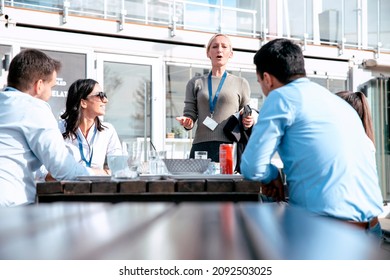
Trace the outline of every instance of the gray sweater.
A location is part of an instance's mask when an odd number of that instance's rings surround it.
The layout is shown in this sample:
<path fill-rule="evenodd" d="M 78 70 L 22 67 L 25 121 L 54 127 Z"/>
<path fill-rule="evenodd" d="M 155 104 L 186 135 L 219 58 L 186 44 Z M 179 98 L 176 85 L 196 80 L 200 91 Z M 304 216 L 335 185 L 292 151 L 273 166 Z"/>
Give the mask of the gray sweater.
<path fill-rule="evenodd" d="M 183 115 L 191 118 L 194 122 L 198 121 L 198 125 L 193 143 L 207 142 L 212 141 L 219 141 L 230 142 L 223 132 L 223 128 L 230 116 L 238 111 L 250 102 L 250 89 L 249 84 L 246 79 L 238 77 L 234 75 L 228 74 L 220 92 L 214 110 L 213 118 L 218 124 L 214 131 L 211 130 L 202 123 L 208 115 L 210 117 L 208 82 L 208 74 L 200 77 L 194 77 L 187 83 L 184 110 Z M 212 76 L 212 88 L 213 100 L 221 78 Z"/>

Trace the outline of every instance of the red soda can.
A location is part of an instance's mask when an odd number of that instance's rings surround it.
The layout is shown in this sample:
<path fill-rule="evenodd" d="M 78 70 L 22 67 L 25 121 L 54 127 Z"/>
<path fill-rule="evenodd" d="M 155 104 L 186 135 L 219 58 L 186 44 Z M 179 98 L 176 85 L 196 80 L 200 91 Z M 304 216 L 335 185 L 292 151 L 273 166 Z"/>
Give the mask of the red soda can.
<path fill-rule="evenodd" d="M 233 161 L 234 157 L 233 152 L 233 144 L 220 144 L 219 151 L 220 172 L 220 174 L 233 174 L 234 170 L 234 166 Z"/>

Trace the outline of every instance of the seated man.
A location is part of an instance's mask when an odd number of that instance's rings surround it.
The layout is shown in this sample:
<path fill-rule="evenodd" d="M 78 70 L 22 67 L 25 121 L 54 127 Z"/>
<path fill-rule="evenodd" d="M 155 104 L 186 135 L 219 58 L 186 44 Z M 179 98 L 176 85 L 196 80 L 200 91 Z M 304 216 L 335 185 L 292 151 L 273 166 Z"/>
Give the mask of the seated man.
<path fill-rule="evenodd" d="M 343 100 L 326 89 L 306 78 L 303 55 L 300 47 L 287 39 L 276 39 L 265 44 L 256 54 L 254 58 L 259 83 L 266 98 L 243 155 L 241 163 L 241 171 L 245 178 L 261 182 L 263 195 L 273 196 L 277 200 L 284 200 L 283 185 L 277 167 L 270 163 L 273 154 L 278 152 L 283 162 L 283 170 L 286 174 L 290 205 L 302 207 L 316 214 L 337 218 L 381 237 L 381 228 L 377 218 L 382 211 L 383 200 L 379 185 L 375 159 L 375 155 L 372 151 L 372 143 L 365 133 L 360 119 L 352 107 Z"/>
<path fill-rule="evenodd" d="M 51 90 L 56 84 L 57 73 L 61 66 L 60 62 L 49 57 L 41 51 L 31 49 L 27 49 L 16 55 L 10 64 L 7 85 L 0 93 L 0 207 L 7 207 L 35 203 L 36 189 L 34 178 L 34 172 L 44 165 L 56 180 L 70 180 L 82 175 L 90 175 L 105 174 L 104 170 L 93 170 L 77 163 L 66 147 L 56 121 L 47 102 L 51 96 Z"/>

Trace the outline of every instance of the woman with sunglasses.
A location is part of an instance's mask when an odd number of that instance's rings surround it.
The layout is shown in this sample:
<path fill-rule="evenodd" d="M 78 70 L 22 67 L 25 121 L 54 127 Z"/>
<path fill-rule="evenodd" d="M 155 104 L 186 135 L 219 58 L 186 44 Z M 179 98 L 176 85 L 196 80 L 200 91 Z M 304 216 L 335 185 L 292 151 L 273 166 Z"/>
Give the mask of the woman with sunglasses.
<path fill-rule="evenodd" d="M 62 115 L 58 125 L 67 147 L 72 153 L 76 160 L 88 167 L 96 169 L 102 170 L 102 175 L 107 175 L 111 173 L 104 168 L 106 156 L 112 154 L 121 154 L 122 150 L 120 140 L 114 127 L 109 123 L 101 121 L 100 117 L 105 115 L 105 108 L 108 101 L 106 94 L 102 90 L 98 82 L 92 79 L 78 79 L 69 88 L 66 103 L 66 107 L 65 111 Z M 51 176 L 47 172 L 43 166 L 36 174 L 36 180 L 52 180 Z"/>
<path fill-rule="evenodd" d="M 105 115 L 105 111 L 108 100 L 106 95 L 97 81 L 90 79 L 79 79 L 72 84 L 69 88 L 66 103 L 66 110 L 61 116 L 59 127 L 66 143 L 68 147 L 73 153 L 76 159 L 83 163 L 88 167 L 103 169 L 106 156 L 112 154 L 121 154 L 121 144 L 115 128 L 109 123 L 101 121 L 100 117 Z"/>

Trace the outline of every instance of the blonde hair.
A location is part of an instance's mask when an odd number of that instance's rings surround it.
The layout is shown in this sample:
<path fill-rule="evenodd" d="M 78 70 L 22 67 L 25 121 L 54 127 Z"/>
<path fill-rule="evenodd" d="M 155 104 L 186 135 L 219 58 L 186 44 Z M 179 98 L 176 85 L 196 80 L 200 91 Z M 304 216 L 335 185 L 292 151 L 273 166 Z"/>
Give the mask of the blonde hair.
<path fill-rule="evenodd" d="M 226 38 L 229 44 L 231 52 L 232 50 L 233 52 L 232 44 L 230 39 L 227 35 L 220 33 L 216 33 L 218 34 L 213 35 L 208 42 L 206 46 L 206 53 L 207 55 L 209 51 L 212 43 L 216 37 L 222 36 Z"/>

